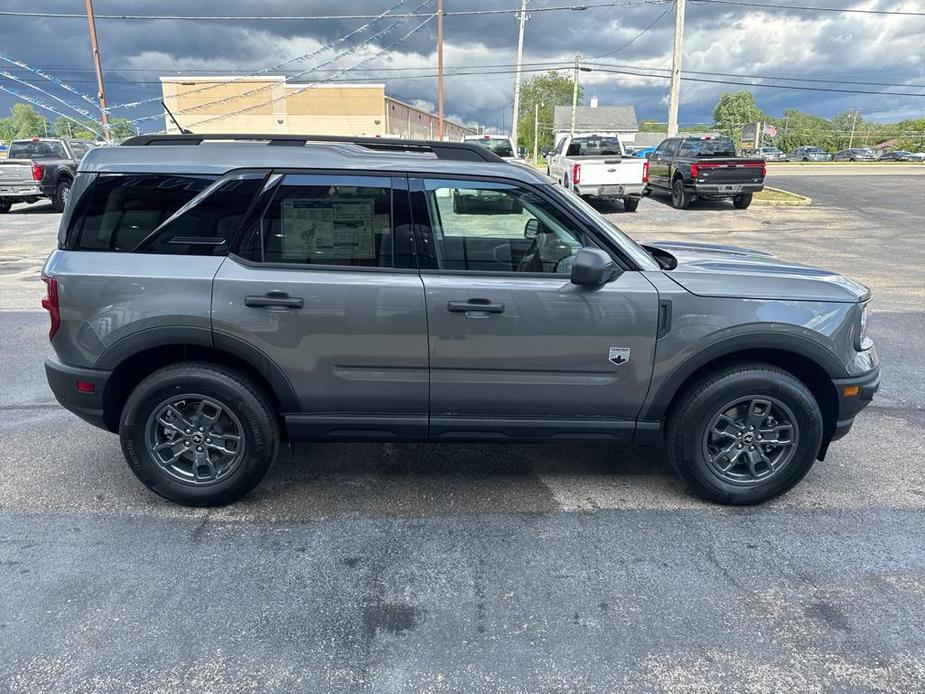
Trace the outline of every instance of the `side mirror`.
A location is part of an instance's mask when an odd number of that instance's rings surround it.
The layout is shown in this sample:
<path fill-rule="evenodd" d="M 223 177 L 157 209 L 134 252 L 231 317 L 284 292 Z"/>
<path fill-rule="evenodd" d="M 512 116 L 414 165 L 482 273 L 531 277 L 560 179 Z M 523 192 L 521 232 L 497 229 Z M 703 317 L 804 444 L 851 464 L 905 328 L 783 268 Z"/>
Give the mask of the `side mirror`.
<path fill-rule="evenodd" d="M 572 264 L 571 271 L 571 281 L 574 285 L 597 287 L 610 281 L 619 275 L 619 269 L 608 253 L 596 248 L 585 247 L 579 250 Z"/>
<path fill-rule="evenodd" d="M 532 218 L 526 222 L 523 234 L 525 239 L 535 239 L 539 233 L 540 227 L 540 222 L 537 218 Z"/>

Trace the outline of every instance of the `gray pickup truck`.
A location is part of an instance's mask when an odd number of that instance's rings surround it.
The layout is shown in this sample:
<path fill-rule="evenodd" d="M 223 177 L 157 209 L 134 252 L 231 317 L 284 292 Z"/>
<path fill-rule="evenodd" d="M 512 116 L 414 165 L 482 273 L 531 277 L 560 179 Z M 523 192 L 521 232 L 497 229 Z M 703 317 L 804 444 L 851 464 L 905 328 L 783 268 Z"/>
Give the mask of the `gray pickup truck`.
<path fill-rule="evenodd" d="M 51 254 L 43 270 L 54 357 L 45 362 L 48 381 L 59 403 L 90 422 L 120 435 L 125 459 L 142 482 L 167 499 L 199 506 L 227 503 L 250 491 L 265 476 L 282 441 L 599 441 L 602 459 L 616 459 L 618 445 L 657 445 L 695 494 L 723 504 L 755 504 L 786 492 L 847 432 L 879 387 L 879 358 L 867 332 L 870 291 L 847 277 L 745 249 L 689 243 L 636 244 L 576 194 L 529 167 L 509 164 L 481 145 L 319 136 L 217 135 L 138 136 L 117 147 L 96 148 L 83 160 Z"/>
<path fill-rule="evenodd" d="M 7 158 L 0 161 L 0 213 L 7 213 L 15 202 L 35 203 L 42 198 L 51 199 L 55 210 L 59 212 L 64 211 L 76 173 L 78 163 L 93 145 L 85 141 L 41 138 L 11 141 Z"/>

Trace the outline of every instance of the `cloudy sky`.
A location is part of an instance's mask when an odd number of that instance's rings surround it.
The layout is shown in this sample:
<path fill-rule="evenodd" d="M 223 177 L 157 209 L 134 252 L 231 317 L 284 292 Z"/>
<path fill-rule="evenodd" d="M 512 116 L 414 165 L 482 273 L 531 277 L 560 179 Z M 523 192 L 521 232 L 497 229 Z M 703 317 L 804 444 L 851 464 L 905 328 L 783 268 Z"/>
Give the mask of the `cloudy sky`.
<path fill-rule="evenodd" d="M 720 92 L 743 87 L 720 82 L 742 81 L 879 92 L 912 92 L 923 96 L 894 96 L 754 87 L 760 107 L 774 115 L 792 106 L 827 117 L 844 108 L 859 108 L 863 116 L 877 121 L 925 115 L 925 16 L 859 14 L 767 8 L 753 6 L 688 1 L 683 64 L 690 77 L 715 81 L 683 83 L 680 119 L 684 124 L 708 120 Z M 134 21 L 99 19 L 98 30 L 110 104 L 118 104 L 159 95 L 159 74 L 246 74 L 316 51 L 367 23 L 365 19 L 278 21 Z M 670 66 L 674 9 L 662 0 L 616 0 L 613 6 L 577 11 L 541 11 L 546 8 L 573 4 L 572 0 L 532 0 L 525 40 L 525 64 L 568 64 L 576 51 L 593 64 L 608 63 L 616 70 L 658 72 Z M 448 74 L 457 69 L 494 74 L 447 75 L 446 114 L 462 121 L 509 127 L 513 78 L 510 66 L 516 58 L 516 23 L 512 13 L 447 17 L 445 21 L 445 62 Z M 345 67 L 371 57 L 362 69 L 349 72 L 350 80 L 384 82 L 393 96 L 427 105 L 436 102 L 435 20 L 396 45 L 388 47 L 421 21 L 409 18 L 365 47 L 336 60 L 336 56 L 390 25 L 384 19 L 335 48 L 289 66 L 288 74 L 307 70 L 298 82 L 330 78 L 331 72 L 313 72 L 309 69 L 335 57 L 330 67 Z M 46 72 L 91 95 L 95 92 L 85 19 L 0 16 L 0 53 Z M 348 2 L 281 0 L 200 0 L 194 3 L 166 0 L 95 0 L 96 14 L 173 15 L 310 15 L 379 14 L 399 0 L 355 0 Z M 667 80 L 597 70 L 582 74 L 586 97 L 597 96 L 601 105 L 633 104 L 640 118 L 665 121 Z M 925 13 L 925 2 L 910 0 L 775 0 L 777 4 Z M 0 10 L 81 13 L 81 0 L 34 0 L 28 3 L 1 2 Z M 515 8 L 519 0 L 445 0 L 445 11 Z M 78 98 L 22 69 L 3 63 L 0 68 L 40 85 L 69 102 Z M 61 103 L 1 76 L 0 84 L 63 109 Z M 115 114 L 135 118 L 159 113 L 158 105 L 116 110 Z M 393 12 L 427 12 L 433 5 L 420 9 L 423 0 L 405 0 Z M 5 113 L 17 97 L 0 91 L 0 113 Z M 141 121 L 142 132 L 162 128 L 162 120 Z M 817 81 L 759 80 L 754 75 Z"/>

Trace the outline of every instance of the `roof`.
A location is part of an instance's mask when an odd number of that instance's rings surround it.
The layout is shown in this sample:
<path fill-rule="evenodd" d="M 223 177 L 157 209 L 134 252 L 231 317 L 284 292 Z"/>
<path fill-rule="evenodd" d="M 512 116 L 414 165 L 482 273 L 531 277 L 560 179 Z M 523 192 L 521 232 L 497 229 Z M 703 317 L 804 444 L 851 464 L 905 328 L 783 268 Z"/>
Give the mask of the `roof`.
<path fill-rule="evenodd" d="M 576 111 L 576 130 L 621 131 L 638 131 L 638 126 L 635 109 L 632 105 L 601 107 L 579 106 Z M 571 129 L 572 106 L 556 106 L 554 113 L 554 130 L 563 131 Z"/>
<path fill-rule="evenodd" d="M 550 181 L 540 172 L 527 166 L 501 161 L 466 161 L 438 158 L 435 154 L 423 152 L 379 151 L 354 143 L 332 142 L 312 142 L 299 146 L 274 146 L 266 143 L 213 141 L 194 146 L 180 146 L 168 144 L 128 145 L 93 148 L 80 163 L 80 172 L 111 173 L 222 174 L 239 169 L 315 169 L 353 171 L 388 174 L 413 174 L 472 175 L 501 177 L 532 184 L 546 184 Z"/>

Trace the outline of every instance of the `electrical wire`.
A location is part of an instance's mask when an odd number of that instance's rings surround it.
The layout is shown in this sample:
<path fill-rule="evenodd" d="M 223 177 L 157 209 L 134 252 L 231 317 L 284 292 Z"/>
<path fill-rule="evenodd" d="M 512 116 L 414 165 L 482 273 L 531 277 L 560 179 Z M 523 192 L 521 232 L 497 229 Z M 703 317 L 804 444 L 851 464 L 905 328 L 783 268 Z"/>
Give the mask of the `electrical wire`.
<path fill-rule="evenodd" d="M 97 116 L 87 111 L 72 104 L 60 97 L 37 86 L 16 77 L 5 71 L 0 70 L 0 75 L 5 79 L 13 81 L 35 91 L 39 92 L 65 106 L 70 110 L 83 116 L 94 122 L 98 122 Z"/>
<path fill-rule="evenodd" d="M 674 8 L 675 0 L 672 0 L 668 7 L 661 13 L 639 33 L 631 39 L 614 49 L 605 53 L 593 57 L 592 59 L 597 59 L 612 55 L 624 49 L 642 37 L 650 30 L 664 17 Z"/>
<path fill-rule="evenodd" d="M 740 0 L 690 0 L 694 4 L 702 4 L 706 5 L 713 4 L 749 7 L 759 9 L 774 9 L 803 11 L 826 12 L 897 16 L 925 16 L 925 12 L 920 12 L 893 10 L 884 10 L 853 8 L 842 8 L 777 4 L 748 2 Z"/>
<path fill-rule="evenodd" d="M 22 93 L 17 90 L 0 85 L 0 91 L 8 93 L 36 107 L 47 111 L 78 125 L 83 129 L 90 131 L 99 138 L 103 138 L 100 132 L 86 123 L 77 120 L 40 101 Z"/>
<path fill-rule="evenodd" d="M 222 16 L 192 15 L 117 15 L 95 14 L 96 20 L 150 21 L 297 21 L 370 19 L 377 15 L 266 15 L 262 16 L 230 15 Z M 616 2 L 564 5 L 534 8 L 532 12 L 581 11 L 602 7 L 628 7 L 655 4 L 663 4 L 673 0 L 631 0 L 627 2 Z M 0 16 L 19 17 L 31 17 L 61 19 L 87 19 L 86 14 L 18 11 L 0 11 Z M 444 17 L 463 16 L 480 16 L 519 13 L 519 9 L 464 10 L 444 12 Z M 405 13 L 389 15 L 395 18 L 406 18 L 425 17 L 424 13 Z"/>

